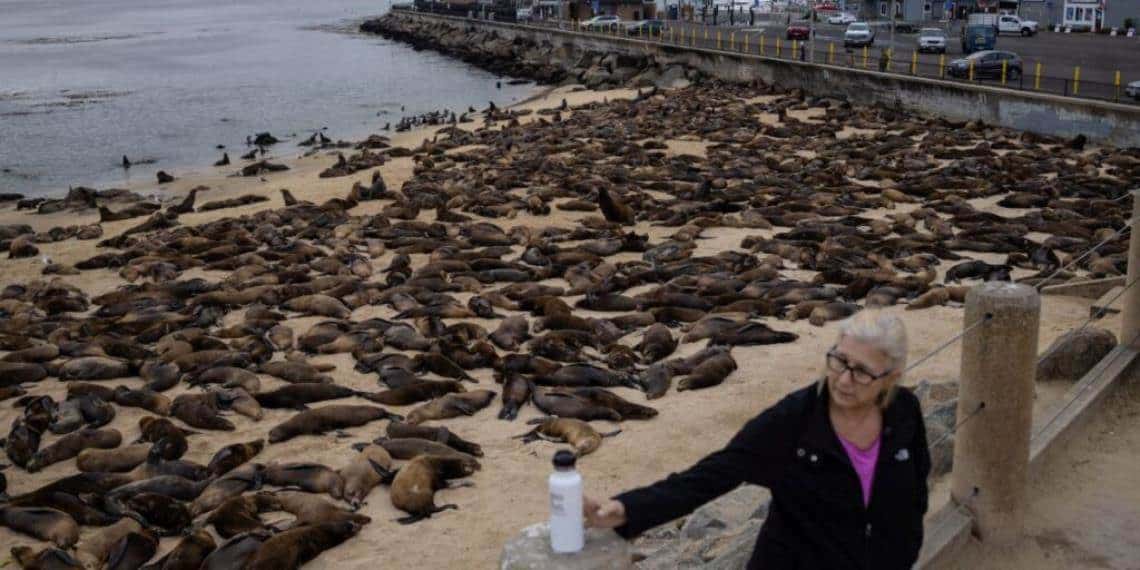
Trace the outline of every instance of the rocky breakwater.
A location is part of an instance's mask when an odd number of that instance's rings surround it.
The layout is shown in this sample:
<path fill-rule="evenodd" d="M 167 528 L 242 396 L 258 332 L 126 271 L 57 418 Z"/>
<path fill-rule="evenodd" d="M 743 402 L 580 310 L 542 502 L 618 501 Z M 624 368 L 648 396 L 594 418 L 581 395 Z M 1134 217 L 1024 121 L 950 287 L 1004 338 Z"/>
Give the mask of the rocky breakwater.
<path fill-rule="evenodd" d="M 360 28 L 363 32 L 377 34 L 389 39 L 406 43 L 417 49 L 432 49 L 492 72 L 508 76 L 532 79 L 541 84 L 583 84 L 592 89 L 620 87 L 683 87 L 701 78 L 698 71 L 676 63 L 660 61 L 651 55 L 634 56 L 583 49 L 569 42 L 557 45 L 547 41 L 538 42 L 522 37 L 511 38 L 492 30 L 485 30 L 444 21 L 426 21 L 394 13 L 364 22 Z"/>

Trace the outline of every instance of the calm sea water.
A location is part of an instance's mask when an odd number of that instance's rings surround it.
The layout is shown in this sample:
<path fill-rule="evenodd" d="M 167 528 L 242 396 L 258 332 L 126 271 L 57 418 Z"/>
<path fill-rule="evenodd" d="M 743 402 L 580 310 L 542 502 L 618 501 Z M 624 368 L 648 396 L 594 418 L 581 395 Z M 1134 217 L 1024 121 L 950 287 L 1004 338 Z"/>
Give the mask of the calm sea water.
<path fill-rule="evenodd" d="M 322 127 L 330 138 L 357 139 L 405 116 L 445 108 L 461 110 L 493 101 L 502 106 L 531 95 L 533 86 L 496 86 L 496 77 L 435 53 L 421 52 L 379 38 L 354 33 L 359 20 L 388 11 L 388 0 L 0 0 L 0 170 L 0 191 L 39 195 L 60 192 L 72 184 L 105 187 L 137 180 L 153 181 L 155 171 L 208 167 L 222 155 L 214 146 L 224 144 L 234 161 L 245 149 L 245 137 L 263 131 L 299 137 L 274 149 L 280 154 L 296 150 L 295 143 Z M 156 161 L 125 171 L 119 167 L 121 156 Z"/>

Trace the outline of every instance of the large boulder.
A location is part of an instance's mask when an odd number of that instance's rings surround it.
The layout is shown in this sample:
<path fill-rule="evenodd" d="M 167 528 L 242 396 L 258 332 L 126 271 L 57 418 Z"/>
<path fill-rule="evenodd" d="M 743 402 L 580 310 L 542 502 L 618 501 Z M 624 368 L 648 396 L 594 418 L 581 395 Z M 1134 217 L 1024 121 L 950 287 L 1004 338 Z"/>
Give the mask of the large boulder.
<path fill-rule="evenodd" d="M 753 485 L 742 485 L 734 490 L 704 505 L 693 512 L 686 520 L 680 531 L 681 536 L 686 539 L 698 539 L 742 525 L 756 513 L 758 508 L 770 500 L 770 492 L 765 488 Z"/>
<path fill-rule="evenodd" d="M 1087 327 L 1067 332 L 1057 338 L 1045 352 L 1037 367 L 1036 374 L 1036 381 L 1077 381 L 1117 346 L 1117 339 L 1113 333 L 1105 329 L 1093 327 Z"/>

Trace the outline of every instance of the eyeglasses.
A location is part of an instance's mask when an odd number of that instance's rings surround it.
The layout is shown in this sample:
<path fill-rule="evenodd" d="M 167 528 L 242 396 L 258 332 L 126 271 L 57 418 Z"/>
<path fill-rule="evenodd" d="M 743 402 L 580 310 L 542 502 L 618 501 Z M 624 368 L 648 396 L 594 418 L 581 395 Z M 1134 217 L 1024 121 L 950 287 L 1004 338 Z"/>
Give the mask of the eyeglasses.
<path fill-rule="evenodd" d="M 879 374 L 874 374 L 857 365 L 853 366 L 843 357 L 835 353 L 833 348 L 827 352 L 827 367 L 832 372 L 840 375 L 849 370 L 852 374 L 852 379 L 857 383 L 861 385 L 868 385 L 889 375 L 894 369 L 889 369 Z"/>

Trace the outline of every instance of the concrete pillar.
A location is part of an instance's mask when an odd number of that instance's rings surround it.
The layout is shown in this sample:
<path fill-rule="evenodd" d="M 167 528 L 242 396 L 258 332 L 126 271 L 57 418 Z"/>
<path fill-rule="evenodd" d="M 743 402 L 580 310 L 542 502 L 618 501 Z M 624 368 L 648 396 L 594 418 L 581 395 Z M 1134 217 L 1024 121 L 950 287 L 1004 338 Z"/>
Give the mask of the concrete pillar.
<path fill-rule="evenodd" d="M 632 554 L 628 542 L 609 529 L 586 529 L 585 545 L 582 551 L 572 554 L 561 554 L 553 552 L 550 546 L 550 537 L 548 524 L 544 522 L 525 527 L 517 536 L 506 543 L 502 551 L 500 566 L 500 570 L 628 570 L 632 568 Z"/>
<path fill-rule="evenodd" d="M 1123 294 L 1122 301 L 1123 309 L 1119 342 L 1123 345 L 1130 343 L 1140 344 L 1140 340 L 1135 340 L 1140 333 L 1140 285 L 1126 290 Z M 1127 276 L 1124 287 L 1128 287 L 1140 277 L 1140 190 L 1133 190 L 1132 194 L 1133 202 L 1131 232 L 1129 243 Z"/>
<path fill-rule="evenodd" d="M 1026 487 L 1041 299 L 1033 287 L 1005 282 L 989 282 L 972 289 L 967 295 L 964 322 L 966 327 L 990 315 L 989 321 L 973 329 L 963 339 L 957 419 L 959 426 L 955 439 L 951 494 L 953 500 L 971 510 L 975 521 L 974 533 L 984 542 L 1002 544 L 1014 541 L 1022 533 L 1027 499 Z"/>

